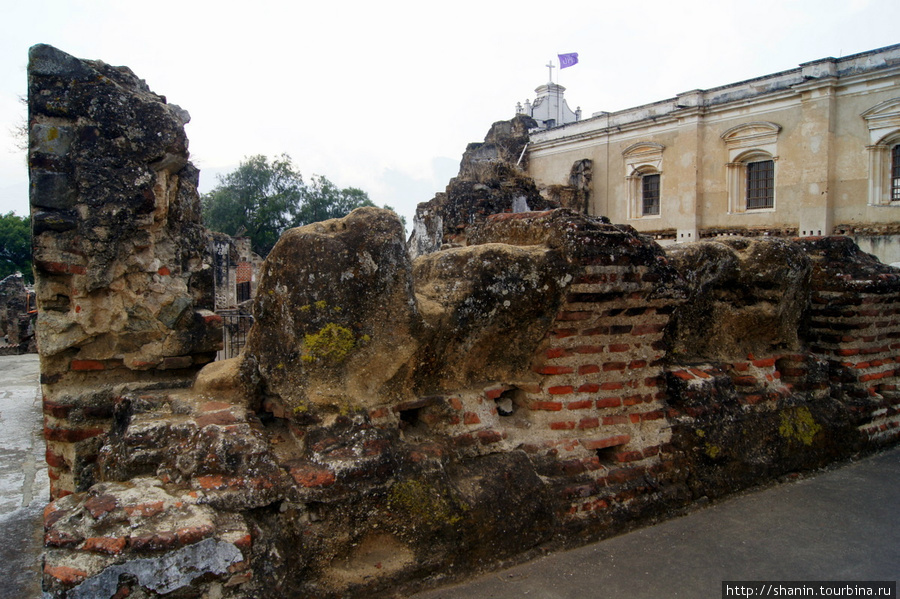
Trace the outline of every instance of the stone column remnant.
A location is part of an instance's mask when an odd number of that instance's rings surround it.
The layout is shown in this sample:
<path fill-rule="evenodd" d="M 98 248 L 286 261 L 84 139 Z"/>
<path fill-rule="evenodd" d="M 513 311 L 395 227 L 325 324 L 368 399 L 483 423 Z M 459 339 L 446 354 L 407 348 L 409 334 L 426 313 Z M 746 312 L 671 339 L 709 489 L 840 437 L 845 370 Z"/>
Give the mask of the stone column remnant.
<path fill-rule="evenodd" d="M 205 255 L 209 236 L 201 224 L 197 169 L 188 161 L 188 143 L 184 130 L 189 114 L 151 91 L 130 69 L 75 58 L 45 44 L 30 48 L 28 76 L 30 196 L 34 237 L 34 260 L 38 309 L 37 334 L 41 359 L 49 459 L 54 496 L 90 485 L 99 436 L 108 429 L 117 385 L 182 381 L 213 358 L 221 340 L 220 323 L 212 311 L 211 278 Z"/>

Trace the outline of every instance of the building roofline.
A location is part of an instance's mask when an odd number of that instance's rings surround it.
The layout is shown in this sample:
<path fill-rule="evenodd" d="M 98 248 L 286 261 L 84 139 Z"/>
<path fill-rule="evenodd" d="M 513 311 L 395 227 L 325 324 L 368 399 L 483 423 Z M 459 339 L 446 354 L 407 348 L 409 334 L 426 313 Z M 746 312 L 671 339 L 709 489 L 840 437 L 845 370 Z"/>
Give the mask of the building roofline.
<path fill-rule="evenodd" d="M 692 107 L 709 107 L 730 102 L 739 99 L 746 99 L 788 89 L 811 79 L 837 78 L 894 67 L 900 66 L 900 44 L 895 44 L 839 58 L 826 57 L 802 63 L 798 67 L 706 89 L 696 89 L 680 93 L 673 97 L 611 112 L 602 111 L 594 113 L 588 118 L 541 131 L 537 134 L 553 132 L 559 134 L 564 128 L 591 129 L 598 121 L 605 120 L 607 126 L 624 125 L 633 122 L 659 118 L 670 113 L 674 110 Z M 729 96 L 739 92 L 740 88 L 766 82 L 773 83 L 769 88 L 761 91 L 757 89 L 750 91 L 739 98 Z M 699 102 L 685 106 L 678 103 L 680 99 L 699 95 Z M 630 113 L 642 114 L 642 117 L 613 124 L 618 118 Z M 865 59 L 886 55 L 882 64 L 872 64 Z M 834 64 L 834 69 L 815 70 L 814 66 Z"/>

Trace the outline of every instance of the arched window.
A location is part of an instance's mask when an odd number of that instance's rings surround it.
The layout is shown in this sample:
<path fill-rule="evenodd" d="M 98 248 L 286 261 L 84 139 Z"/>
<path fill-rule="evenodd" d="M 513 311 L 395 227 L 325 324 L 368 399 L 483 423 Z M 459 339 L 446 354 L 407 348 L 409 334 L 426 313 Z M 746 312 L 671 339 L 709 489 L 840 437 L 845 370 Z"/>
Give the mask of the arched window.
<path fill-rule="evenodd" d="M 894 98 L 880 103 L 860 114 L 865 119 L 869 133 L 869 143 L 867 147 L 869 159 L 868 172 L 868 204 L 874 206 L 900 206 L 900 148 L 900 127 L 900 98 Z"/>
<path fill-rule="evenodd" d="M 628 147 L 623 152 L 628 199 L 627 219 L 635 219 L 660 217 L 663 187 L 662 180 L 662 157 L 664 146 L 653 142 L 639 142 Z"/>
<path fill-rule="evenodd" d="M 732 127 L 721 135 L 728 150 L 727 178 L 728 212 L 734 214 L 756 211 L 775 210 L 776 186 L 777 138 L 782 126 L 769 122 L 752 122 Z"/>

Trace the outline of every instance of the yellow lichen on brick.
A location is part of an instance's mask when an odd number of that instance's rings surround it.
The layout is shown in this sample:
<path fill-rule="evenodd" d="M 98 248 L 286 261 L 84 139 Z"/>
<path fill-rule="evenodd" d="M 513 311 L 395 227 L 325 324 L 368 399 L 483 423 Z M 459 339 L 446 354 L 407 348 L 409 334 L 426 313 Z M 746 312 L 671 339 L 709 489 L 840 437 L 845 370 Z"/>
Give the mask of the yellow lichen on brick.
<path fill-rule="evenodd" d="M 804 406 L 784 410 L 780 415 L 781 422 L 779 428 L 779 434 L 785 438 L 799 441 L 808 446 L 812 444 L 815 437 L 823 428 L 816 422 L 809 409 Z"/>

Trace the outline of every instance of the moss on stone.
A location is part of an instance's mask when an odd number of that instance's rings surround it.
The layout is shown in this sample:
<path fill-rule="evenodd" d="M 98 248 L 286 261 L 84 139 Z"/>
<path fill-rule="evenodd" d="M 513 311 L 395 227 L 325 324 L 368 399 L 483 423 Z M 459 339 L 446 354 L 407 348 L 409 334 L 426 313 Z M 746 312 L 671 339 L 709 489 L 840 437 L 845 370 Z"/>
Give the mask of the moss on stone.
<path fill-rule="evenodd" d="M 714 459 L 721 453 L 721 448 L 717 445 L 706 443 L 704 449 L 707 456 Z"/>

